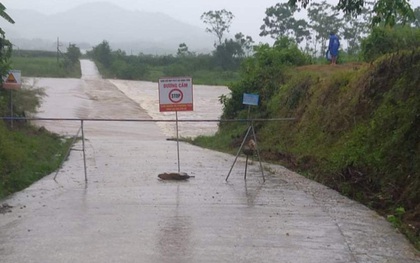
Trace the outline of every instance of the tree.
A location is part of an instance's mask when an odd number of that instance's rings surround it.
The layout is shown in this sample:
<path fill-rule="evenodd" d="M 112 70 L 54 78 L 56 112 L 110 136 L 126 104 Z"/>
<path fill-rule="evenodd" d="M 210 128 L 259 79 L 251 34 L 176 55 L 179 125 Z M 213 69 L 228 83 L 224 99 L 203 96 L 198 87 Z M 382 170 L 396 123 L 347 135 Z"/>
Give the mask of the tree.
<path fill-rule="evenodd" d="M 398 21 L 405 23 L 414 20 L 414 14 L 408 0 L 378 0 L 375 2 L 374 11 L 375 15 L 372 21 L 372 25 L 377 25 L 381 23 L 388 26 L 394 26 Z M 339 0 L 337 6 L 336 6 L 338 10 L 342 10 L 344 13 L 356 16 L 361 13 L 362 13 L 364 4 L 365 4 L 366 0 Z M 306 8 L 311 0 L 289 0 L 288 3 L 292 6 L 296 6 L 297 2 L 300 2 L 303 7 Z"/>
<path fill-rule="evenodd" d="M 8 22 L 12 24 L 14 24 L 15 23 L 13 19 L 5 12 L 6 8 L 5 7 L 1 2 L 0 5 L 0 16 Z M 4 36 L 5 32 L 0 28 L 0 34 Z"/>
<path fill-rule="evenodd" d="M 411 7 L 407 0 L 378 0 L 374 6 L 373 10 L 375 14 L 372 20 L 372 25 L 385 24 L 383 25 L 392 27 L 396 25 L 396 24 L 400 24 L 404 25 L 409 23 L 415 20 L 414 12 Z"/>
<path fill-rule="evenodd" d="M 69 44 L 69 47 L 67 48 L 66 57 L 73 65 L 77 63 L 78 62 L 81 55 L 81 52 L 79 48 L 74 44 Z"/>
<path fill-rule="evenodd" d="M 217 46 L 215 51 L 213 52 L 213 56 L 215 60 L 216 65 L 221 67 L 221 68 L 225 70 L 230 69 L 234 69 L 238 67 L 240 63 L 240 58 L 244 56 L 244 52 L 240 43 L 232 39 L 228 39 L 230 40 L 225 39 L 224 43 L 221 44 Z"/>
<path fill-rule="evenodd" d="M 243 93 L 258 93 L 260 97 L 259 112 L 264 113 L 270 99 L 278 93 L 280 88 L 287 78 L 286 69 L 290 66 L 299 66 L 308 63 L 308 57 L 299 49 L 294 41 L 286 37 L 281 37 L 276 40 L 272 47 L 268 44 L 264 44 L 254 47 L 255 52 L 254 55 L 248 58 L 243 61 L 240 68 L 241 80 L 228 86 L 231 91 L 230 97 L 222 96 L 219 98 L 224 107 L 222 117 L 222 119 L 232 119 L 238 117 L 241 110 L 245 108 L 242 102 Z M 229 126 L 222 124 L 221 128 Z M 258 116 L 264 118 L 264 115 Z"/>
<path fill-rule="evenodd" d="M 189 50 L 187 45 L 185 43 L 181 43 L 178 48 L 177 55 L 179 57 L 184 57 L 191 56 L 192 54 Z"/>
<path fill-rule="evenodd" d="M 232 20 L 234 16 L 230 11 L 226 11 L 225 9 L 221 10 L 204 12 L 201 16 L 201 20 L 210 27 L 206 27 L 206 32 L 210 33 L 215 34 L 218 40 L 218 45 L 222 45 L 222 39 L 225 32 L 229 32 L 229 30 Z"/>
<path fill-rule="evenodd" d="M 326 43 L 330 32 L 338 33 L 338 30 L 343 27 L 342 21 L 339 17 L 339 11 L 334 7 L 324 0 L 320 3 L 312 3 L 308 9 L 308 16 L 310 20 L 310 27 L 315 33 L 315 44 L 314 42 L 315 49 L 315 56 L 317 53 L 317 48 L 319 42 L 321 45 L 321 54 L 325 53 L 326 47 Z"/>
<path fill-rule="evenodd" d="M 235 40 L 240 46 L 242 51 L 240 52 L 241 56 L 248 56 L 253 50 L 253 44 L 254 42 L 251 36 L 245 36 L 241 33 L 237 33 L 236 35 L 235 33 Z"/>
<path fill-rule="evenodd" d="M 420 29 L 408 27 L 398 27 L 394 28 L 386 27 L 375 27 L 367 38 L 363 39 L 361 46 L 361 57 L 366 61 L 370 62 L 385 54 L 397 52 L 404 50 L 408 50 L 412 51 L 417 49 L 419 45 L 420 41 Z"/>
<path fill-rule="evenodd" d="M 3 76 L 7 73 L 10 68 L 10 64 L 9 60 L 11 55 L 12 47 L 12 43 L 8 40 L 5 37 L 5 32 L 0 27 L 0 72 L 1 76 Z M 6 8 L 5 7 L 1 2 L 0 4 L 0 16 L 8 22 L 13 24 L 15 23 L 13 19 L 5 12 Z M 0 78 L 0 83 L 2 83 L 4 79 Z"/>
<path fill-rule="evenodd" d="M 413 22 L 413 26 L 417 28 L 420 28 L 420 7 L 418 7 L 414 9 L 414 13 L 415 19 Z"/>
<path fill-rule="evenodd" d="M 341 33 L 344 39 L 346 39 L 348 44 L 347 53 L 350 55 L 354 55 L 360 51 L 360 44 L 363 38 L 364 38 L 370 33 L 371 29 L 370 23 L 368 22 L 372 20 L 373 13 L 372 10 L 373 6 L 373 2 L 364 2 L 366 3 L 361 14 L 356 17 L 349 14 L 345 14 L 343 18 L 345 22 Z"/>
<path fill-rule="evenodd" d="M 234 39 L 226 39 L 222 44 L 218 45 L 213 53 L 213 57 L 216 65 L 226 70 L 227 69 L 234 70 L 238 68 L 241 62 L 248 55 L 253 51 L 253 41 L 251 36 L 245 36 L 241 33 L 237 33 Z"/>
<path fill-rule="evenodd" d="M 285 2 L 281 4 L 277 4 L 274 6 L 267 8 L 265 13 L 266 17 L 263 19 L 264 23 L 260 28 L 261 30 L 260 36 L 265 36 L 269 35 L 273 38 L 276 39 L 283 36 L 294 37 L 296 43 L 300 43 L 304 38 L 308 38 L 310 35 L 307 22 L 302 19 L 296 20 L 294 17 L 294 13 L 299 10 L 295 6 L 291 6 Z"/>
<path fill-rule="evenodd" d="M 361 13 L 365 0 L 338 0 L 337 9 L 341 10 L 347 14 L 356 15 Z M 297 2 L 300 2 L 302 7 L 306 8 L 312 0 L 289 0 L 288 3 L 292 6 L 296 6 Z"/>
<path fill-rule="evenodd" d="M 295 21 L 293 15 L 297 9 L 295 6 L 291 6 L 286 3 L 278 4 L 274 6 L 267 8 L 265 13 L 266 17 L 263 19 L 264 23 L 260 28 L 261 31 L 260 36 L 265 36 L 270 35 L 273 39 L 277 39 L 278 37 L 287 36 L 290 29 Z"/>
<path fill-rule="evenodd" d="M 112 62 L 112 58 L 111 49 L 108 42 L 105 39 L 102 43 L 94 47 L 92 51 L 93 55 L 93 58 L 101 63 L 105 68 L 109 68 L 110 67 Z"/>
<path fill-rule="evenodd" d="M 67 51 L 64 55 L 64 60 L 60 65 L 66 69 L 66 70 L 70 70 L 73 69 L 77 62 L 78 64 L 79 60 L 79 59 L 81 55 L 80 49 L 74 44 L 69 44 L 69 48 L 68 46 Z"/>
<path fill-rule="evenodd" d="M 294 34 L 294 39 L 297 44 L 299 44 L 305 39 L 307 43 L 311 38 L 310 30 L 307 28 L 310 28 L 306 20 L 302 19 L 298 19 L 300 20 L 296 20 L 292 27 Z"/>

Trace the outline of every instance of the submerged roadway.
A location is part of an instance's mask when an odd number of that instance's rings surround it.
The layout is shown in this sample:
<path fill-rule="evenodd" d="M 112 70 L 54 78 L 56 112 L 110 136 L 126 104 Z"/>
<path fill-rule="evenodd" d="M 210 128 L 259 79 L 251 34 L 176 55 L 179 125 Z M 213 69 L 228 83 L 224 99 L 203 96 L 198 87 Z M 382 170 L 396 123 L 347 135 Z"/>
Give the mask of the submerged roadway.
<path fill-rule="evenodd" d="M 178 167 L 176 142 L 166 139 L 174 136 L 174 123 L 153 123 L 153 119 L 174 119 L 173 113 L 158 113 L 158 83 L 101 79 L 93 62 L 81 60 L 83 77 L 79 79 L 27 79 L 29 85 L 44 87 L 47 94 L 37 116 L 49 118 L 116 119 L 135 119 L 150 120 L 145 122 L 119 122 L 84 121 L 84 128 L 87 175 L 85 179 L 82 143 L 78 141 L 54 181 L 55 172 L 26 189 L 0 201 L 0 206 L 9 208 L 0 213 L 0 263 L 35 262 L 169 262 L 173 263 L 204 262 L 360 263 L 371 262 L 383 263 L 388 262 L 409 263 L 420 262 L 419 255 L 410 243 L 383 218 L 376 213 L 328 188 L 277 165 L 263 164 L 266 178 L 263 182 L 258 163 L 248 166 L 247 181 L 243 179 L 245 161 L 242 157 L 237 161 L 227 183 L 225 179 L 234 160 L 234 156 L 204 149 L 180 142 L 180 170 L 195 177 L 185 181 L 161 181 L 157 175 L 166 172 L 176 172 Z M 217 119 L 221 112 L 218 96 L 229 93 L 226 88 L 195 85 L 194 90 L 194 112 L 180 113 L 180 119 Z M 69 136 L 75 136 L 81 125 L 81 121 L 38 121 L 37 125 L 41 125 L 52 131 Z M 217 129 L 216 123 L 180 123 L 180 136 L 187 137 L 214 133 Z"/>

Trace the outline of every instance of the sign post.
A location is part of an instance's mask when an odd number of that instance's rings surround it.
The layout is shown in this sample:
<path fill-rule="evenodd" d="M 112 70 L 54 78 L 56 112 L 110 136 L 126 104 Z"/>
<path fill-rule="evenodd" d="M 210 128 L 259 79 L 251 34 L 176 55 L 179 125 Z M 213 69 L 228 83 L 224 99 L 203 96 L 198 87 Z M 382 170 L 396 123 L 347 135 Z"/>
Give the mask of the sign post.
<path fill-rule="evenodd" d="M 10 70 L 7 75 L 3 77 L 3 83 L 2 87 L 5 89 L 9 89 L 10 91 L 10 112 L 11 122 L 11 126 L 13 129 L 13 90 L 17 90 L 21 88 L 21 71 L 19 70 Z"/>
<path fill-rule="evenodd" d="M 246 177 L 248 161 L 249 156 L 254 154 L 256 152 L 259 160 L 260 168 L 262 174 L 263 180 L 265 183 L 265 178 L 261 161 L 259 150 L 257 145 L 257 141 L 255 131 L 252 120 L 250 120 L 250 114 L 251 106 L 258 106 L 259 99 L 259 95 L 255 94 L 249 94 L 243 93 L 243 104 L 248 106 L 248 117 L 249 125 L 240 147 L 236 155 L 235 159 L 225 180 L 227 181 L 238 158 L 242 150 L 245 153 L 246 157 L 245 169 L 244 178 L 246 181 Z M 248 140 L 248 146 L 247 144 L 248 149 L 243 149 L 244 145 Z M 252 131 L 252 137 L 249 141 L 248 138 Z"/>
<path fill-rule="evenodd" d="M 177 146 L 178 168 L 178 173 L 180 173 L 179 140 L 178 113 L 178 111 L 193 111 L 193 86 L 191 77 L 171 77 L 169 78 L 161 78 L 158 83 L 159 89 L 159 108 L 160 112 L 175 112 L 176 118 L 176 132 Z"/>

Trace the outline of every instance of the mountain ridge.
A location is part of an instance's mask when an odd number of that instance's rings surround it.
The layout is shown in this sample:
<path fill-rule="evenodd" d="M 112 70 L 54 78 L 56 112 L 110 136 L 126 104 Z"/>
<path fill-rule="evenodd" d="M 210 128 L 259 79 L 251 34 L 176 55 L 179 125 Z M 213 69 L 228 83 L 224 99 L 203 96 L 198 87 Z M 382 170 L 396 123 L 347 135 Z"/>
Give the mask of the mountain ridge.
<path fill-rule="evenodd" d="M 29 39 L 37 39 L 53 43 L 59 38 L 62 43 L 83 43 L 83 46 L 95 46 L 105 40 L 109 42 L 112 49 L 121 49 L 127 52 L 144 53 L 176 53 L 180 43 L 186 43 L 190 50 L 199 53 L 208 53 L 212 48 L 214 38 L 202 28 L 179 21 L 166 14 L 124 9 L 112 4 L 104 2 L 97 2 L 93 3 L 87 3 L 69 10 L 51 15 L 47 15 L 34 11 L 25 9 L 19 10 L 8 10 L 8 14 L 15 20 L 15 24 L 0 25 L 6 33 L 6 37 L 21 49 L 36 49 L 27 45 Z M 47 45 L 49 50 L 55 45 Z"/>

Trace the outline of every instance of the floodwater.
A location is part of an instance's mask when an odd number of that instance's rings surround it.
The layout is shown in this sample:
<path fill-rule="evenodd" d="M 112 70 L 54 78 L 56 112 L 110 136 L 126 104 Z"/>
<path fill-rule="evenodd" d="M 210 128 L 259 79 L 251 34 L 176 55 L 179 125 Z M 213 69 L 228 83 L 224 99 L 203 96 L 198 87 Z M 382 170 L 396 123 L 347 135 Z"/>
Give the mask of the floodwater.
<path fill-rule="evenodd" d="M 155 123 L 150 120 L 174 119 L 174 115 L 158 113 L 157 83 L 101 79 L 92 61 L 82 60 L 83 79 L 45 79 L 29 80 L 46 89 L 47 95 L 37 116 L 52 118 L 77 118 L 90 119 L 83 122 L 87 172 L 85 178 L 82 142 L 78 141 L 55 179 L 53 173 L 28 188 L 1 201 L 8 208 L 0 213 L 0 262 L 228 262 L 288 262 L 292 263 L 347 262 L 393 262 L 410 263 L 419 262 L 420 258 L 413 246 L 382 217 L 365 207 L 340 195 L 336 192 L 279 166 L 264 164 L 266 179 L 264 183 L 258 163 L 254 161 L 248 166 L 247 181 L 243 180 L 245 161 L 241 156 L 226 183 L 225 179 L 235 157 L 204 149 L 180 142 L 180 162 L 177 161 L 177 143 L 166 138 L 174 136 L 174 123 Z M 194 86 L 194 112 L 179 113 L 179 118 L 217 119 L 222 111 L 217 97 L 229 91 L 224 87 Z M 37 124 L 64 135 L 75 136 L 83 123 L 76 121 L 38 121 Z M 181 123 L 180 136 L 187 137 L 215 133 L 217 123 Z M 181 171 L 195 177 L 185 181 L 160 181 L 157 175 L 164 172 L 176 172 L 179 166 Z M 146 121 L 100 121 L 92 119 L 134 119 Z"/>
<path fill-rule="evenodd" d="M 179 136 L 184 137 L 195 137 L 199 135 L 212 135 L 218 130 L 217 122 L 213 122 L 213 120 L 218 120 L 222 113 L 222 106 L 219 101 L 219 97 L 223 95 L 229 95 L 228 87 L 216 86 L 194 85 L 194 111 L 178 112 L 178 120 L 212 120 L 211 122 L 179 122 L 178 126 L 179 132 Z M 159 97 L 157 83 L 140 81 L 108 80 L 113 84 L 122 92 L 146 110 L 149 115 L 154 119 L 163 120 L 176 120 L 176 116 L 174 112 L 159 112 Z M 160 122 L 156 124 L 162 129 L 163 134 L 171 137 L 176 136 L 176 124 L 173 122 Z"/>

